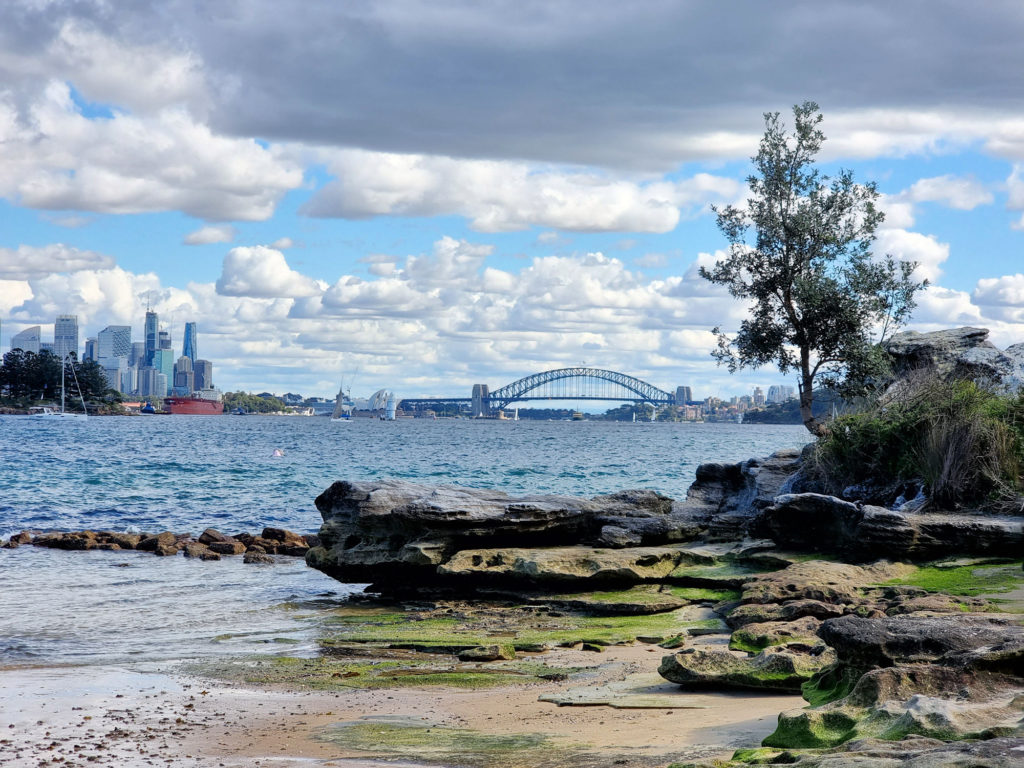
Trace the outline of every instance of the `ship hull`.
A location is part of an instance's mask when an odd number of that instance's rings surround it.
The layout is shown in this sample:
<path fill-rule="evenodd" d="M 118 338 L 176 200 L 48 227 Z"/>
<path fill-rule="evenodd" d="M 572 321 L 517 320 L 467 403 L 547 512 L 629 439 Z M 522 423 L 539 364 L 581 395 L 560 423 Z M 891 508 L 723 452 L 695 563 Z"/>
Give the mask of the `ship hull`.
<path fill-rule="evenodd" d="M 164 399 L 164 409 L 173 415 L 221 415 L 224 411 L 224 404 L 220 401 L 197 398 L 179 397 L 169 397 Z"/>

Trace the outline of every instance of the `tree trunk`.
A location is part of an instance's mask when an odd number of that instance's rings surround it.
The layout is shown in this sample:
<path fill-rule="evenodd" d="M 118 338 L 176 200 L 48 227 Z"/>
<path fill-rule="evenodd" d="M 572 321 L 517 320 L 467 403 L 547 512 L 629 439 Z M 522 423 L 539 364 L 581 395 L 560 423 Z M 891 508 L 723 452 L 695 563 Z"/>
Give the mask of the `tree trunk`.
<path fill-rule="evenodd" d="M 813 381 L 809 368 L 809 355 L 802 355 L 801 366 L 801 378 L 799 387 L 800 393 L 800 409 L 802 420 L 806 428 L 815 436 L 821 436 L 824 430 L 824 424 L 816 419 L 813 415 Z"/>

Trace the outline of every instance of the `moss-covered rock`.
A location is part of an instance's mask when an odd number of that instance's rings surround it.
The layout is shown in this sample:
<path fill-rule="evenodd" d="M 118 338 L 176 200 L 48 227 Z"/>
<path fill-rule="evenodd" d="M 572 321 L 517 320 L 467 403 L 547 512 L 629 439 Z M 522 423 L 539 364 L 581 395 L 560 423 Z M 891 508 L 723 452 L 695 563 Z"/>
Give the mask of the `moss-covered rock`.
<path fill-rule="evenodd" d="M 817 672 L 835 661 L 835 655 L 828 649 L 820 647 L 811 651 L 780 648 L 769 648 L 754 656 L 744 655 L 724 650 L 692 648 L 664 657 L 658 670 L 659 674 L 666 679 L 689 688 L 725 688 L 768 689 L 796 691 Z"/>

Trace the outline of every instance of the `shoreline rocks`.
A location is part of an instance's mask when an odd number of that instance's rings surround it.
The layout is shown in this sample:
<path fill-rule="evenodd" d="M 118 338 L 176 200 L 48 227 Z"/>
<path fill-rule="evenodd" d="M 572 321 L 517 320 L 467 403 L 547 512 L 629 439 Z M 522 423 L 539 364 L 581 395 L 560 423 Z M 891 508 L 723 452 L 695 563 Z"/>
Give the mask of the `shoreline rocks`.
<path fill-rule="evenodd" d="M 204 560 L 219 560 L 222 556 L 257 555 L 262 557 L 249 557 L 244 562 L 273 562 L 272 555 L 304 557 L 310 547 L 319 544 L 319 537 L 315 534 L 302 535 L 280 528 L 266 527 L 259 536 L 243 532 L 231 537 L 209 527 L 196 538 L 189 533 L 177 534 L 167 531 L 156 533 L 124 533 L 109 531 L 85 531 L 36 533 L 25 531 L 12 535 L 0 548 L 12 549 L 28 545 L 47 548 L 75 551 L 99 550 L 103 551 L 132 550 L 151 553 L 158 556 L 175 556 L 181 553 L 186 557 Z"/>

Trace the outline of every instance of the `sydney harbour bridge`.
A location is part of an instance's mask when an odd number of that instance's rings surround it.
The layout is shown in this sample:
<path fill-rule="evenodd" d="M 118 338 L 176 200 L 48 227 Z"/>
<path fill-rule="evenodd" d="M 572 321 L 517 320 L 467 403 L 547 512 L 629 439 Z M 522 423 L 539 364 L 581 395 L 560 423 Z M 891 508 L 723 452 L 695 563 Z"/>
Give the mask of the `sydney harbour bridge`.
<path fill-rule="evenodd" d="M 677 387 L 673 394 L 632 376 L 618 372 L 596 368 L 574 367 L 546 371 L 527 376 L 494 390 L 485 384 L 474 384 L 470 397 L 461 398 L 404 398 L 399 405 L 404 410 L 422 410 L 444 405 L 469 406 L 472 416 L 485 416 L 516 403 L 541 400 L 604 401 L 619 401 L 657 405 L 682 405 L 692 399 L 689 387 Z"/>

